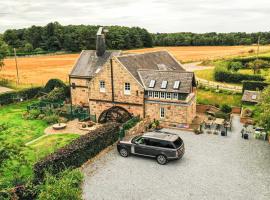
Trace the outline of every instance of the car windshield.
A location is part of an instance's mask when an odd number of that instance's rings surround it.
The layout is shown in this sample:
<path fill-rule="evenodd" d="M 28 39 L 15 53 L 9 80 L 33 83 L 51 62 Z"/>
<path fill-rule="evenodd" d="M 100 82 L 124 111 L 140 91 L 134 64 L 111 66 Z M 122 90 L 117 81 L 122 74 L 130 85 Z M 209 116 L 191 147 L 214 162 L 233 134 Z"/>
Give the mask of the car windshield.
<path fill-rule="evenodd" d="M 182 144 L 182 139 L 178 137 L 178 139 L 177 139 L 173 142 L 176 148 L 179 148 Z"/>
<path fill-rule="evenodd" d="M 133 143 L 134 143 L 139 140 L 141 139 L 141 135 L 137 136 L 136 136 L 130 141 Z"/>

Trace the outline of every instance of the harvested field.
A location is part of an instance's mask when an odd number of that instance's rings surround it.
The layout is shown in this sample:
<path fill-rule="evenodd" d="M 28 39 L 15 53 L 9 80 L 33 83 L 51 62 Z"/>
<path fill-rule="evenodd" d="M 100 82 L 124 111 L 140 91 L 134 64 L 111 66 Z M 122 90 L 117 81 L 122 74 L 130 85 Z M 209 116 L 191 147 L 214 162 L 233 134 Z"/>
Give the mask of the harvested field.
<path fill-rule="evenodd" d="M 54 78 L 58 78 L 66 82 L 68 81 L 68 75 L 74 64 L 79 55 L 80 54 L 66 54 L 62 55 L 46 55 L 26 57 L 19 57 L 18 60 L 19 73 L 20 77 L 20 82 L 24 84 L 31 85 L 44 85 L 49 79 Z M 183 62 L 196 61 L 201 61 L 211 59 L 215 59 L 222 58 L 230 56 L 245 55 L 252 49 L 256 50 L 256 46 L 202 46 L 198 47 L 157 47 L 153 48 L 124 51 L 124 53 L 138 53 L 154 51 L 163 50 L 167 50 L 173 54 L 177 59 Z M 0 78 L 16 81 L 16 73 L 15 62 L 14 58 L 5 59 L 5 66 L 0 73 Z M 260 52 L 270 51 L 270 46 L 264 46 L 260 47 Z"/>
<path fill-rule="evenodd" d="M 173 54 L 178 60 L 183 62 L 200 61 L 225 58 L 233 56 L 252 55 L 252 54 L 247 53 L 251 50 L 255 50 L 253 51 L 256 52 L 257 48 L 256 46 L 189 46 L 185 47 L 159 47 L 143 49 L 139 49 L 126 51 L 126 52 L 131 53 L 138 53 L 154 51 L 163 50 L 167 50 Z M 270 51 L 270 46 L 268 45 L 266 46 L 261 46 L 260 48 L 260 52 L 263 52 Z"/>
<path fill-rule="evenodd" d="M 30 84 L 37 85 L 44 85 L 49 79 L 54 78 L 58 78 L 66 82 L 68 81 L 68 75 L 74 64 L 79 55 L 80 54 L 66 54 L 62 55 L 52 55 L 24 57 L 17 57 L 19 72 L 20 82 L 25 84 L 32 85 Z M 0 74 L 0 78 L 8 79 L 9 80 L 16 81 L 16 67 L 14 58 L 5 59 L 5 65 Z"/>

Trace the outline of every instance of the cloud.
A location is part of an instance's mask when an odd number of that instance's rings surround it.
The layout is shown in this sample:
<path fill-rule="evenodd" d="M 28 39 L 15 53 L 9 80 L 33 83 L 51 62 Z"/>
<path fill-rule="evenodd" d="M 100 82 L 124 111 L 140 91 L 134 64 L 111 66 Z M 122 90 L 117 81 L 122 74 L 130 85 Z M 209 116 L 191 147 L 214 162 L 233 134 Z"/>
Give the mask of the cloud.
<path fill-rule="evenodd" d="M 140 26 L 146 28 L 152 32 L 179 32 L 183 31 L 198 32 L 209 32 L 213 31 L 220 32 L 245 31 L 249 32 L 262 31 L 269 31 L 270 25 L 267 21 L 270 16 L 270 0 L 264 0 L 249 1 L 243 0 L 151 0 L 64 0 L 23 0 L 25 1 L 17 0 L 1 0 L 0 9 L 0 33 L 10 28 L 21 28 L 33 25 L 44 25 L 52 21 L 57 21 L 63 24 L 90 24 L 111 25 Z"/>

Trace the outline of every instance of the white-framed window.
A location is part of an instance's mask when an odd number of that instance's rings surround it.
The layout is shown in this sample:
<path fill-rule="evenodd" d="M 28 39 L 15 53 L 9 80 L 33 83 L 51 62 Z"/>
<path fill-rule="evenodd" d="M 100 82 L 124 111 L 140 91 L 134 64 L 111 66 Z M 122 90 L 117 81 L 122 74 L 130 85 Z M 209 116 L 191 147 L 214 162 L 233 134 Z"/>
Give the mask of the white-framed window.
<path fill-rule="evenodd" d="M 165 109 L 166 108 L 162 107 L 160 109 L 160 118 L 164 118 L 165 116 Z"/>
<path fill-rule="evenodd" d="M 162 81 L 161 88 L 162 89 L 166 89 L 167 87 L 167 85 L 168 81 Z"/>
<path fill-rule="evenodd" d="M 179 89 L 180 83 L 180 81 L 175 81 L 174 84 L 173 89 Z"/>
<path fill-rule="evenodd" d="M 166 99 L 171 99 L 171 93 L 166 93 Z"/>
<path fill-rule="evenodd" d="M 105 81 L 100 81 L 100 92 L 105 92 Z"/>
<path fill-rule="evenodd" d="M 149 88 L 154 88 L 156 80 L 155 82 L 155 80 L 151 80 L 149 84 Z"/>
<path fill-rule="evenodd" d="M 148 91 L 148 97 L 153 97 L 153 92 L 152 91 Z"/>
<path fill-rule="evenodd" d="M 164 100 L 165 96 L 165 92 L 161 92 L 160 94 L 160 98 L 163 98 Z"/>
<path fill-rule="evenodd" d="M 172 98 L 174 99 L 178 99 L 178 93 L 173 93 Z"/>
<path fill-rule="evenodd" d="M 159 98 L 159 92 L 155 91 L 154 93 L 154 97 L 157 98 Z"/>
<path fill-rule="evenodd" d="M 131 87 L 130 83 L 125 83 L 124 88 L 124 94 L 126 95 L 130 95 L 131 93 Z"/>

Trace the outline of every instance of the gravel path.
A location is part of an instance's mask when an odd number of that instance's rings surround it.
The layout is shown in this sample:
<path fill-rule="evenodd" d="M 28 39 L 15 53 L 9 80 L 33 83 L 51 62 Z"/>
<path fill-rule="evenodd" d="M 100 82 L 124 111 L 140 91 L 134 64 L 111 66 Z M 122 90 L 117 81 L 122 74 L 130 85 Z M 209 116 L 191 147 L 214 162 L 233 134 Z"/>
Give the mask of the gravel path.
<path fill-rule="evenodd" d="M 12 91 L 14 90 L 6 87 L 0 86 L 0 94 L 3 93 Z"/>
<path fill-rule="evenodd" d="M 166 166 L 158 165 L 155 160 L 132 156 L 127 158 L 123 158 L 119 156 L 115 148 L 84 168 L 85 180 L 83 186 L 83 197 L 88 200 L 160 200 L 179 199 L 183 200 L 187 199 L 202 200 L 225 200 L 229 199 L 236 200 L 263 200 L 270 199 L 270 146 L 267 142 L 251 138 L 250 140 L 243 140 L 240 136 L 241 125 L 239 123 L 239 117 L 235 116 L 233 122 L 234 130 L 226 137 L 222 137 L 218 135 L 209 135 L 207 134 L 197 135 L 187 132 L 172 130 L 165 130 L 180 134 L 185 143 L 186 151 L 184 156 L 181 160 L 169 162 Z"/>

